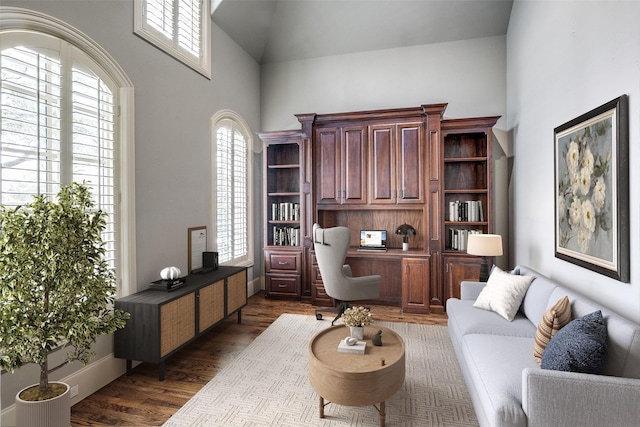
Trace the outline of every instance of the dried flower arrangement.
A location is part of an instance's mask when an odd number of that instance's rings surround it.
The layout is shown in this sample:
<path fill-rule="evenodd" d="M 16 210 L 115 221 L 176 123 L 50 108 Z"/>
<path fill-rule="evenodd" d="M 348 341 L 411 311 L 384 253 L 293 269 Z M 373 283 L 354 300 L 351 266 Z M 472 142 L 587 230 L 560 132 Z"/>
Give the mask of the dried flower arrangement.
<path fill-rule="evenodd" d="M 347 308 L 342 315 L 343 323 L 347 326 L 361 327 L 370 324 L 373 320 L 373 316 L 369 309 L 361 306 L 357 307 Z"/>

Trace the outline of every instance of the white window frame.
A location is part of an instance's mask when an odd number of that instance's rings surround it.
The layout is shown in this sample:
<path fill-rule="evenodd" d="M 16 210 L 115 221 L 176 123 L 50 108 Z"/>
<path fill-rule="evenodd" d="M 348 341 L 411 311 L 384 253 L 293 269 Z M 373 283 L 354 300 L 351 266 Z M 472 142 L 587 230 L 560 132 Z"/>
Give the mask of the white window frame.
<path fill-rule="evenodd" d="M 36 11 L 19 8 L 2 6 L 0 10 L 0 39 L 3 33 L 37 33 L 58 38 L 71 44 L 95 61 L 118 87 L 116 96 L 119 122 L 115 128 L 116 140 L 119 146 L 119 157 L 115 160 L 119 163 L 118 174 L 119 188 L 117 212 L 119 219 L 119 226 L 117 242 L 119 259 L 117 272 L 118 298 L 137 292 L 136 264 L 135 213 L 135 176 L 134 172 L 135 158 L 134 129 L 134 91 L 133 84 L 124 71 L 106 51 L 94 41 L 75 28 L 56 18 Z"/>
<path fill-rule="evenodd" d="M 134 0 L 134 33 L 209 79 L 211 79 L 211 60 L 210 35 L 211 31 L 210 0 L 191 0 L 200 2 L 200 48 L 199 56 L 196 56 L 179 46 L 176 38 L 170 38 L 155 29 L 148 24 L 145 17 L 147 5 L 147 0 Z M 178 9 L 181 0 L 173 0 L 174 11 Z"/>
<path fill-rule="evenodd" d="M 223 121 L 228 120 L 232 121 L 238 130 L 240 130 L 245 138 L 247 149 L 246 157 L 247 173 L 246 180 L 247 192 L 246 196 L 247 210 L 247 253 L 245 257 L 233 259 L 225 265 L 244 266 L 250 267 L 254 265 L 254 249 L 255 245 L 254 224 L 253 224 L 255 204 L 253 188 L 253 137 L 250 128 L 242 116 L 231 110 L 221 110 L 214 114 L 210 121 L 210 128 L 212 148 L 211 152 L 212 188 L 212 223 L 215 237 L 217 228 L 217 208 L 216 204 L 217 196 L 217 140 L 216 135 L 219 124 Z M 217 252 L 217 243 L 214 236 L 212 245 Z"/>

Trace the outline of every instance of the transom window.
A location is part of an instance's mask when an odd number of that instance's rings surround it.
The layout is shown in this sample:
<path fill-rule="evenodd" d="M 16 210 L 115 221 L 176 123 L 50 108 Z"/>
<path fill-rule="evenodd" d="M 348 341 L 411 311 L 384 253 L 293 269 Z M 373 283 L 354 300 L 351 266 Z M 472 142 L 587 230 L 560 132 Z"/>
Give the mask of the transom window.
<path fill-rule="evenodd" d="M 235 265 L 253 265 L 253 255 L 252 210 L 253 208 L 251 154 L 252 141 L 250 132 L 242 119 L 234 113 L 226 111 L 217 114 L 212 120 L 214 186 L 215 204 L 213 208 L 215 229 L 215 246 L 218 253 L 220 263 Z"/>
<path fill-rule="evenodd" d="M 134 0 L 134 32 L 170 55 L 207 77 L 211 78 L 211 67 L 209 42 L 210 32 L 209 0 Z"/>

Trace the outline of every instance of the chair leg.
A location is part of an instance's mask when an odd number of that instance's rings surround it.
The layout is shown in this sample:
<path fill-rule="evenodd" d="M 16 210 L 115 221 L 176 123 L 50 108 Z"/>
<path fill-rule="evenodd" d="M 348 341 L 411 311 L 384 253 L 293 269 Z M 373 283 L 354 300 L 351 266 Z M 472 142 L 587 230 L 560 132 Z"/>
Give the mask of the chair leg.
<path fill-rule="evenodd" d="M 335 322 L 339 319 L 347 308 L 351 308 L 351 305 L 347 302 L 339 302 L 336 307 L 332 308 L 318 309 L 315 310 L 315 315 L 317 320 L 323 320 L 323 312 L 337 313 L 336 317 L 333 320 L 331 324 L 333 326 Z"/>
<path fill-rule="evenodd" d="M 347 308 L 351 308 L 351 305 L 347 302 L 340 302 L 336 308 L 337 310 L 337 314 L 335 318 L 333 320 L 331 324 L 333 326 L 335 322 L 336 321 L 342 316 L 344 312 Z"/>

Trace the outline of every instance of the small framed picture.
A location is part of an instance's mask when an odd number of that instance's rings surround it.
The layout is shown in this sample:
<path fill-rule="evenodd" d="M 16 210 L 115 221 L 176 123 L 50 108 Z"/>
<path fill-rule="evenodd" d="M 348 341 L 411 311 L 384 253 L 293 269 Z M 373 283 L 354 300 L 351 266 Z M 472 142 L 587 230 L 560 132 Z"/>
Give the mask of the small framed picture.
<path fill-rule="evenodd" d="M 207 230 L 206 226 L 201 226 L 197 227 L 192 227 L 188 229 L 188 263 L 189 275 L 195 270 L 203 267 L 203 254 L 207 249 Z"/>

